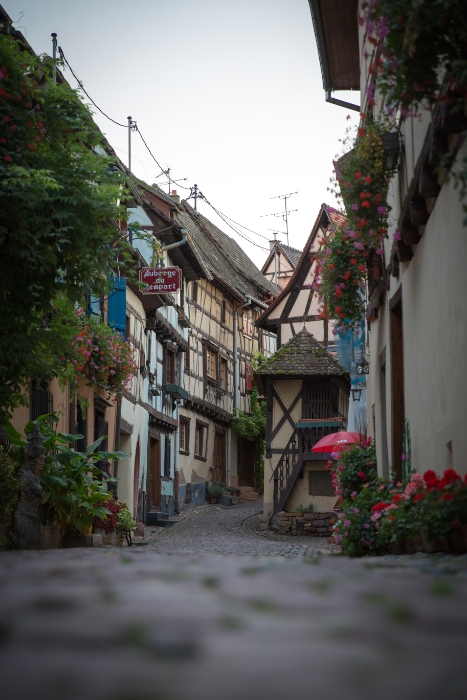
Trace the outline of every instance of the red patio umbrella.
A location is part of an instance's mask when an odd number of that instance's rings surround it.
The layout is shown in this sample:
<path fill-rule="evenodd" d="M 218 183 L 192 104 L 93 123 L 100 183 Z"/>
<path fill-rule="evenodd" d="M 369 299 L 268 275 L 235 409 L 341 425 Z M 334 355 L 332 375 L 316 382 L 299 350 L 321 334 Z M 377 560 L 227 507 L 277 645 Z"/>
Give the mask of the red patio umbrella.
<path fill-rule="evenodd" d="M 343 446 L 360 443 L 364 439 L 363 435 L 357 432 L 340 431 L 328 434 L 317 442 L 312 449 L 312 452 L 332 452 L 340 450 Z"/>

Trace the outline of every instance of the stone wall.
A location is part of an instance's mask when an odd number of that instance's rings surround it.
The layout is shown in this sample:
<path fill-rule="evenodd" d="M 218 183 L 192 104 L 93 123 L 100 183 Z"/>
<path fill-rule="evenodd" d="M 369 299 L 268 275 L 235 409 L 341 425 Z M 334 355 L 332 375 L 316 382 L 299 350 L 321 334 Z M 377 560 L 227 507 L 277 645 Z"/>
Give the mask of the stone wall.
<path fill-rule="evenodd" d="M 300 513 L 294 512 L 281 512 L 275 515 L 271 522 L 271 529 L 282 534 L 301 535 L 307 535 L 315 537 L 329 537 L 331 534 L 330 520 L 336 517 L 333 512 Z"/>

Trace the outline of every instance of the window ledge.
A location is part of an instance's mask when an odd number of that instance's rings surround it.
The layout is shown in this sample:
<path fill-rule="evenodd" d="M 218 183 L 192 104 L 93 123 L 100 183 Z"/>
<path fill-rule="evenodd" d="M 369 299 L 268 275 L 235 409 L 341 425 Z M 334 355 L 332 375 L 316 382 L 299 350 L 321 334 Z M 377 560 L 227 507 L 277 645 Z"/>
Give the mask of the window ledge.
<path fill-rule="evenodd" d="M 194 459 L 205 462 L 207 462 L 207 458 L 206 457 L 202 457 L 195 454 L 194 457 Z"/>
<path fill-rule="evenodd" d="M 184 455 L 188 455 L 189 457 L 190 453 L 190 452 L 185 450 L 179 449 L 179 453 Z"/>

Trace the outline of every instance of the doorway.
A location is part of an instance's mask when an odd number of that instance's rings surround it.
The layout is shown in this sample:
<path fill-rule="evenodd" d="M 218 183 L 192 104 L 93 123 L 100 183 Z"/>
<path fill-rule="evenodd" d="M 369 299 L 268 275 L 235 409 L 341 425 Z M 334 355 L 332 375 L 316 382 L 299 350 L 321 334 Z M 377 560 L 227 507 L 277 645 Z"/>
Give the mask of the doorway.
<path fill-rule="evenodd" d="M 225 476 L 226 460 L 226 446 L 225 433 L 220 433 L 216 429 L 214 443 L 214 452 L 213 463 L 214 469 L 212 478 L 213 482 L 221 482 L 225 484 L 226 474 Z"/>
<path fill-rule="evenodd" d="M 140 441 L 138 438 L 136 449 L 134 465 L 134 473 L 133 496 L 133 517 L 136 518 L 138 513 L 139 486 L 140 466 Z"/>
<path fill-rule="evenodd" d="M 242 487 L 246 486 L 250 487 L 254 487 L 254 466 L 256 443 L 242 438 L 238 438 L 237 443 L 237 466 L 238 486 Z"/>
<path fill-rule="evenodd" d="M 148 448 L 148 467 L 147 490 L 147 512 L 160 512 L 161 487 L 160 460 L 160 440 L 157 438 L 149 437 Z"/>

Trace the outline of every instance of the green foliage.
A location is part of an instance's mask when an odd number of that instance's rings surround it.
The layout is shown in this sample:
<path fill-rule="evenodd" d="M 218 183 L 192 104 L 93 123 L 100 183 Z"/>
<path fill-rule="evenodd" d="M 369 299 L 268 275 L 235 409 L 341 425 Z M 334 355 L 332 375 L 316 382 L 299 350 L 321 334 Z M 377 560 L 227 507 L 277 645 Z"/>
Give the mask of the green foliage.
<path fill-rule="evenodd" d="M 371 79 L 367 88 L 367 94 L 371 105 L 375 104 L 375 90 L 379 90 L 384 97 L 387 113 L 394 114 L 398 108 L 403 119 L 423 108 L 434 110 L 441 104 L 441 120 L 449 113 L 463 116 L 467 91 L 467 27 L 465 3 L 454 0 L 377 0 L 366 0 L 362 4 L 362 14 L 360 18 L 368 41 L 374 45 L 375 58 L 370 66 Z M 443 176 L 453 180 L 455 187 L 459 189 L 461 200 L 467 193 L 467 156 L 458 162 L 448 175 L 443 168 L 450 168 L 453 162 L 453 155 L 448 151 L 441 160 L 439 171 Z M 467 206 L 464 202 L 463 209 L 466 214 L 463 225 L 467 225 Z M 364 59 L 370 58 L 365 51 Z"/>
<path fill-rule="evenodd" d="M 115 222 L 126 220 L 126 212 L 120 203 L 125 194 L 124 182 L 111 166 L 112 160 L 104 155 L 103 138 L 77 93 L 65 84 L 52 85 L 48 67 L 25 51 L 10 37 L 1 35 L 0 40 L 0 122 L 3 126 L 0 142 L 0 244 L 3 252 L 0 261 L 0 302 L 2 310 L 2 333 L 0 339 L 0 421 L 7 419 L 12 409 L 24 401 L 23 388 L 30 379 L 51 375 L 51 369 L 41 352 L 46 341 L 43 317 L 51 313 L 51 304 L 60 292 L 70 300 L 83 302 L 84 293 L 89 291 L 98 296 L 109 290 L 109 269 L 127 259 L 129 248 Z"/>
<path fill-rule="evenodd" d="M 266 425 L 266 407 L 265 402 L 258 401 L 258 391 L 255 387 L 250 395 L 251 409 L 251 413 L 247 414 L 244 410 L 234 409 L 234 416 L 233 429 L 237 436 L 241 437 L 247 440 L 255 442 L 255 487 L 261 492 L 264 484 L 264 461 L 265 447 Z"/>
<path fill-rule="evenodd" d="M 219 499 L 223 496 L 224 492 L 224 486 L 214 482 L 209 482 L 207 485 L 207 491 L 210 498 L 214 498 Z"/>
<path fill-rule="evenodd" d="M 311 503 L 304 507 L 301 503 L 298 507 L 295 508 L 295 512 L 304 514 L 307 513 L 312 513 L 315 511 L 315 507 L 313 503 Z"/>
<path fill-rule="evenodd" d="M 130 511 L 125 503 L 122 503 L 119 511 L 117 515 L 116 530 L 126 535 L 132 531 L 136 524 L 135 520 L 134 520 Z"/>
<path fill-rule="evenodd" d="M 56 525 L 67 532 L 91 532 L 93 517 L 105 518 L 111 512 L 99 503 L 109 499 L 111 495 L 107 489 L 106 484 L 98 479 L 101 473 L 97 463 L 102 460 L 123 459 L 127 453 L 118 452 L 96 451 L 106 436 L 100 438 L 87 448 L 84 453 L 74 451 L 68 446 L 84 436 L 56 432 L 53 426 L 59 421 L 56 413 L 40 416 L 37 421 L 28 423 L 24 429 L 27 436 L 37 424 L 44 437 L 44 446 L 46 450 L 45 466 L 40 476 L 40 481 L 45 492 L 40 509 L 40 515 L 44 525 Z M 15 439 L 17 461 L 23 463 L 26 441 Z"/>
<path fill-rule="evenodd" d="M 334 541 L 341 545 L 343 553 L 351 557 L 383 554 L 386 550 L 385 542 L 379 537 L 378 523 L 372 519 L 372 507 L 389 497 L 390 485 L 379 483 L 380 484 L 367 485 L 350 501 L 346 502 L 333 527 Z"/>
<path fill-rule="evenodd" d="M 328 463 L 333 475 L 333 485 L 335 489 L 336 495 L 341 496 L 344 501 L 350 501 L 354 495 L 360 492 L 364 485 L 377 483 L 377 474 L 376 451 L 375 446 L 370 439 L 360 445 L 358 444 L 347 447 L 340 452 L 337 461 Z"/>
<path fill-rule="evenodd" d="M 13 515 L 20 499 L 20 481 L 18 477 L 18 466 L 9 454 L 0 447 L 0 550 L 11 543 L 11 523 Z"/>

